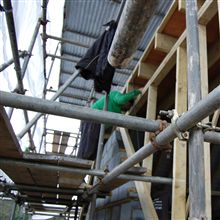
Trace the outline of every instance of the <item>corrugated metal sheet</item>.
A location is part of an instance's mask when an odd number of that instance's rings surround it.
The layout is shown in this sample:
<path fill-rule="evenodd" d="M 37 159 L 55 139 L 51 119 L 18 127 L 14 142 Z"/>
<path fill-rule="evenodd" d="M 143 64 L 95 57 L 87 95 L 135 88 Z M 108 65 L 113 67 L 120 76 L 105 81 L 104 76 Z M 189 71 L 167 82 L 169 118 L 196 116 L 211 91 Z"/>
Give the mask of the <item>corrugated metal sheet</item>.
<path fill-rule="evenodd" d="M 62 43 L 61 50 L 61 56 L 72 59 L 73 62 L 62 60 L 61 65 L 59 85 L 61 86 L 75 70 L 76 63 L 83 57 L 87 50 L 93 43 L 103 32 L 105 29 L 102 25 L 110 21 L 117 18 L 121 6 L 119 1 L 107 0 L 67 0 L 65 3 L 63 33 L 62 38 L 70 40 L 81 44 L 81 46 L 76 44 Z M 150 40 L 155 30 L 162 20 L 172 1 L 173 0 L 160 0 L 155 14 L 150 21 L 147 29 L 142 41 L 140 43 L 139 47 L 133 56 L 134 58 L 126 69 L 116 70 L 113 80 L 112 90 L 121 90 L 141 56 L 147 44 Z M 89 96 L 93 86 L 93 81 L 84 79 L 78 76 L 75 80 L 59 99 L 62 102 L 77 105 L 86 105 Z M 97 98 L 101 96 L 102 94 L 95 93 Z"/>

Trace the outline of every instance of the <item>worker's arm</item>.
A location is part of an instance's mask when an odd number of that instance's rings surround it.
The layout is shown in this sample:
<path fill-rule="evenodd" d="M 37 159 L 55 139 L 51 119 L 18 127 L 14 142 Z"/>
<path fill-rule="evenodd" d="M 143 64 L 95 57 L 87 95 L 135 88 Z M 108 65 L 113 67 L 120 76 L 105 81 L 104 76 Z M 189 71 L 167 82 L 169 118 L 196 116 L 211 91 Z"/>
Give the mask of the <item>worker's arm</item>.
<path fill-rule="evenodd" d="M 141 91 L 137 89 L 136 89 L 132 91 L 124 94 L 120 93 L 117 94 L 114 98 L 114 102 L 115 102 L 120 105 L 122 105 L 132 100 L 138 95 L 142 92 Z"/>

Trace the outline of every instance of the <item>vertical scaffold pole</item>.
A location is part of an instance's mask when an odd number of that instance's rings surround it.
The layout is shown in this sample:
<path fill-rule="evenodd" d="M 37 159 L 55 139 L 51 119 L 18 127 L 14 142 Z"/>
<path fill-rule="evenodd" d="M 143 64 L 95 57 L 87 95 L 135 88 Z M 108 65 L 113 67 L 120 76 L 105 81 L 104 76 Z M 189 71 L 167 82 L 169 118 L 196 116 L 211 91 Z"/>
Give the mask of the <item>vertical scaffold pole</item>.
<path fill-rule="evenodd" d="M 101 160 L 103 149 L 104 142 L 105 124 L 101 124 L 99 136 L 98 146 L 97 151 L 97 155 L 95 165 L 95 169 L 100 169 L 101 164 Z M 94 215 L 95 211 L 96 203 L 97 194 L 95 192 L 92 197 L 92 200 L 90 204 L 89 215 L 89 220 L 90 220 L 94 219 Z M 108 95 L 106 92 L 105 98 L 105 102 L 103 110 L 106 111 L 108 110 Z M 96 184 L 97 180 L 96 176 L 94 179 L 94 184 Z"/>
<path fill-rule="evenodd" d="M 205 199 L 205 181 L 204 164 L 203 133 L 201 129 L 196 126 L 190 129 L 189 142 L 189 194 L 190 207 L 189 212 L 189 219 L 205 219 L 205 206 L 206 208 Z M 188 70 L 188 109 L 191 109 L 201 98 L 201 90 L 200 67 L 199 39 L 198 32 L 197 2 L 196 0 L 186 0 L 186 9 L 187 43 L 187 48 Z"/>

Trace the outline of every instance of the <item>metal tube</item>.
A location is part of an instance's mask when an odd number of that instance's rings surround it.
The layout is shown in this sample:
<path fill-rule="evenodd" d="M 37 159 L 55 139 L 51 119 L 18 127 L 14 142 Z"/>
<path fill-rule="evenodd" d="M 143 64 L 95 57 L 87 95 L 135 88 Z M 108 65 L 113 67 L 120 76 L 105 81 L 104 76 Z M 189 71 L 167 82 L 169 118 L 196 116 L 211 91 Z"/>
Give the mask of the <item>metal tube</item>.
<path fill-rule="evenodd" d="M 45 37 L 48 38 L 52 39 L 57 40 L 63 43 L 67 43 L 75 45 L 82 47 L 88 48 L 91 46 L 84 44 L 74 41 L 66 39 L 53 36 L 49 35 L 46 34 Z"/>
<path fill-rule="evenodd" d="M 80 195 L 84 193 L 84 190 L 64 189 L 48 187 L 43 187 L 27 185 L 16 184 L 4 183 L 0 183 L 0 191 L 4 191 L 4 189 L 14 190 L 19 191 L 32 191 L 39 192 L 56 193 L 70 195 Z"/>
<path fill-rule="evenodd" d="M 155 10 L 157 5 L 158 0 L 139 0 L 137 1 L 126 1 L 126 3 L 119 22 L 112 44 L 108 56 L 108 60 L 111 65 L 115 67 L 126 67 L 131 59 L 133 54 L 136 50 L 140 41 L 144 35 L 148 22 Z"/>
<path fill-rule="evenodd" d="M 96 192 L 100 188 L 101 184 L 106 184 L 115 179 L 119 175 L 123 173 L 130 168 L 148 156 L 160 149 L 159 146 L 163 146 L 169 143 L 177 136 L 176 134 L 176 130 L 185 131 L 194 126 L 204 118 L 213 113 L 217 109 L 219 108 L 220 104 L 220 86 L 219 86 L 207 95 L 204 99 L 200 101 L 196 104 L 187 112 L 177 119 L 176 123 L 175 128 L 171 125 L 167 127 L 167 128 L 157 135 L 153 146 L 151 142 L 145 145 L 129 158 L 114 169 L 103 178 L 100 183 L 96 184 L 89 192 L 90 194 Z"/>
<path fill-rule="evenodd" d="M 70 77 L 59 89 L 54 95 L 51 99 L 51 101 L 55 101 L 59 96 L 72 82 L 78 75 L 80 72 L 80 70 L 78 70 L 71 76 Z M 37 113 L 36 115 L 26 126 L 18 135 L 19 138 L 22 138 L 26 133 L 34 124 L 42 115 L 42 113 Z M 42 98 L 41 100 L 43 101 Z M 14 107 L 16 107 L 15 105 Z M 45 111 L 44 113 L 46 113 Z"/>
<path fill-rule="evenodd" d="M 24 89 L 22 79 L 21 69 L 20 64 L 19 56 L 17 43 L 16 34 L 14 23 L 13 13 L 12 8 L 11 1 L 9 0 L 4 0 L 4 7 L 6 11 L 6 19 L 8 27 L 9 35 L 11 44 L 12 52 L 14 60 L 16 73 L 18 82 L 18 87 L 17 89 L 19 93 L 24 94 Z M 31 133 L 28 129 L 29 140 L 30 138 L 30 143 L 34 144 L 33 143 L 33 140 L 31 134 Z M 28 123 L 28 116 L 26 111 L 24 111 L 25 122 Z"/>
<path fill-rule="evenodd" d="M 9 66 L 14 62 L 14 59 L 13 58 L 9 60 L 5 63 L 0 66 L 0 72 L 7 68 Z M 19 58 L 24 58 L 25 56 L 29 56 L 28 55 L 27 51 L 20 51 L 17 53 L 19 53 L 18 57 L 19 55 Z"/>
<path fill-rule="evenodd" d="M 88 108 L 55 102 L 50 101 L 37 98 L 24 96 L 16 94 L 12 94 L 7 92 L 0 91 L 0 104 L 7 106 L 25 109 L 50 114 L 79 119 L 83 120 L 92 121 L 99 123 L 106 123 L 111 125 L 115 125 L 132 129 L 137 130 L 148 131 L 153 132 L 159 130 L 160 126 L 160 122 L 149 119 L 144 119 L 139 117 L 123 115 L 123 114 L 108 112 L 101 111 Z M 19 135 L 20 139 L 38 118 L 40 117 L 41 113 L 38 113 L 29 123 L 23 131 Z"/>
<path fill-rule="evenodd" d="M 218 132 L 210 131 L 206 131 L 204 134 L 204 141 L 209 142 L 211 143 L 220 145 L 220 133 Z"/>
<path fill-rule="evenodd" d="M 48 57 L 56 58 L 59 59 L 71 62 L 75 62 L 75 63 L 79 61 L 78 59 L 74 59 L 62 56 L 53 55 L 51 54 L 47 54 Z"/>
<path fill-rule="evenodd" d="M 98 146 L 97 151 L 97 155 L 95 163 L 95 169 L 100 169 L 102 153 L 103 151 L 104 134 L 105 132 L 105 124 L 101 124 L 99 136 Z M 95 192 L 92 197 L 92 198 L 89 209 L 88 216 L 89 219 L 92 220 L 94 219 L 95 210 L 96 206 L 96 201 L 97 195 Z M 103 110 L 106 111 L 108 110 L 108 93 L 106 93 L 105 98 L 105 102 Z M 94 179 L 94 183 L 92 184 L 96 184 L 97 180 L 96 176 Z"/>
<path fill-rule="evenodd" d="M 117 16 L 116 21 L 118 23 L 122 14 L 125 4 L 126 0 L 122 0 L 120 4 L 120 5 Z"/>
<path fill-rule="evenodd" d="M 35 28 L 34 33 L 31 40 L 28 50 L 28 52 L 29 56 L 26 56 L 23 63 L 21 71 L 21 75 L 22 79 L 24 78 L 27 67 L 28 64 L 31 56 L 34 45 L 38 34 L 41 23 L 40 19 L 39 18 Z"/>
<path fill-rule="evenodd" d="M 43 64 L 44 68 L 43 66 L 44 72 L 44 76 L 46 79 L 46 36 L 45 38 L 46 34 L 46 30 L 47 18 L 47 8 L 48 0 L 43 0 L 42 9 L 42 17 L 43 31 L 42 35 L 43 45 L 43 62 L 44 66 Z"/>
<path fill-rule="evenodd" d="M 0 158 L 0 164 L 9 165 L 13 164 L 15 166 L 21 166 L 36 169 L 49 170 L 54 171 L 58 171 L 70 173 L 82 174 L 94 176 L 102 177 L 106 175 L 105 171 L 99 170 L 83 169 L 70 167 L 60 166 L 53 165 L 34 162 L 29 162 L 22 160 L 6 159 Z M 160 177 L 156 177 L 142 176 L 126 174 L 123 174 L 117 177 L 120 179 L 131 180 L 140 181 L 157 183 L 170 184 L 172 183 L 172 179 L 170 178 Z"/>
<path fill-rule="evenodd" d="M 31 150 L 33 150 L 34 152 L 35 148 L 35 147 L 31 132 L 31 130 L 26 131 L 28 132 L 29 142 L 30 140 L 30 146 L 29 146 Z M 24 110 L 23 112 L 24 114 L 25 123 L 28 124 L 29 120 L 27 111 Z"/>
<path fill-rule="evenodd" d="M 34 215 L 47 216 L 59 217 L 60 218 L 61 217 L 60 214 L 55 215 L 57 214 L 48 213 L 36 212 L 34 212 Z M 69 216 L 73 218 L 75 216 L 73 215 Z M 31 212 L 31 214 L 32 214 L 32 213 Z"/>
<path fill-rule="evenodd" d="M 55 57 L 52 57 L 52 61 L 48 75 L 45 80 L 44 88 L 43 92 L 44 92 L 43 96 L 44 100 L 46 97 L 46 89 L 50 78 L 53 66 L 54 65 Z M 59 47 L 60 41 L 57 45 L 54 55 L 56 55 Z"/>
<path fill-rule="evenodd" d="M 20 93 L 24 93 L 24 91 L 21 74 L 21 70 L 19 56 L 17 43 L 15 27 L 14 22 L 13 13 L 12 9 L 11 0 L 3 0 L 5 10 L 6 18 L 8 29 L 10 40 L 13 57 L 15 65 L 16 74 L 19 88 L 20 92 L 19 90 Z"/>
<path fill-rule="evenodd" d="M 188 146 L 189 164 L 189 219 L 206 219 L 206 197 L 205 174 L 204 155 L 204 151 L 203 142 L 204 142 L 202 129 L 198 127 L 194 127 L 190 129 Z M 187 42 L 187 49 L 188 71 L 188 108 L 191 109 L 201 98 L 201 89 L 200 66 L 199 38 L 198 33 L 198 19 L 197 0 L 186 0 L 186 20 Z"/>

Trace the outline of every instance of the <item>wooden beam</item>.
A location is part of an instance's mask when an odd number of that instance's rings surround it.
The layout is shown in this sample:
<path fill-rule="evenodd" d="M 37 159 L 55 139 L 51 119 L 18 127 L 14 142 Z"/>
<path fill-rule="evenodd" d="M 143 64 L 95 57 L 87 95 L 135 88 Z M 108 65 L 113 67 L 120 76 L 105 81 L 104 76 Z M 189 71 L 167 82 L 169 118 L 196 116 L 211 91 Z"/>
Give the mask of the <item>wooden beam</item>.
<path fill-rule="evenodd" d="M 183 32 L 183 33 L 177 41 L 173 48 L 171 50 L 164 59 L 163 61 L 157 69 L 154 74 L 149 80 L 145 86 L 142 91 L 142 95 L 137 98 L 135 102 L 135 107 L 132 107 L 129 112 L 129 114 L 133 114 L 133 113 L 138 111 L 142 106 L 141 104 L 146 100 L 148 90 L 151 85 L 153 85 L 158 86 L 160 83 L 166 76 L 176 63 L 176 52 L 177 48 L 185 42 L 186 36 L 186 31 Z"/>
<path fill-rule="evenodd" d="M 172 17 L 172 16 L 174 13 L 178 8 L 178 1 L 174 0 L 167 13 L 163 20 L 162 20 L 161 24 L 158 29 L 158 32 L 162 32 L 164 28 L 165 28 L 167 24 L 170 20 Z"/>
<path fill-rule="evenodd" d="M 215 0 L 209 0 L 204 3 L 199 11 L 199 14 L 202 14 L 202 16 L 199 16 L 199 21 L 198 19 L 199 24 L 204 25 L 206 26 L 210 20 L 214 17 L 217 12 L 217 1 Z"/>
<path fill-rule="evenodd" d="M 155 119 L 156 117 L 157 98 L 157 87 L 152 85 L 149 88 L 147 101 L 146 116 L 147 119 Z M 153 159 L 153 155 L 150 155 L 150 156 L 143 160 L 143 167 L 145 167 L 147 168 L 147 172 L 146 175 L 150 176 L 152 175 Z M 150 141 L 149 137 L 149 133 L 145 131 L 144 144 L 146 144 Z M 151 183 L 147 183 L 149 189 L 149 193 L 151 188 Z"/>
<path fill-rule="evenodd" d="M 158 219 L 158 217 L 153 204 L 148 188 L 147 184 L 143 182 L 139 182 L 135 181 L 135 185 L 137 190 L 139 199 L 141 204 L 142 209 L 145 219 L 146 220 L 154 220 Z M 128 157 L 134 154 L 135 152 L 132 142 L 127 129 L 123 128 L 119 128 L 121 133 L 122 139 L 127 153 Z M 139 166 L 138 164 L 137 166 Z"/>
<path fill-rule="evenodd" d="M 155 43 L 154 48 L 157 50 L 167 53 L 169 53 L 169 52 L 175 44 L 177 40 L 177 39 L 168 35 L 160 33 L 156 33 L 155 36 Z"/>
<path fill-rule="evenodd" d="M 184 12 L 185 12 L 186 6 L 186 0 L 178 0 L 178 10 Z"/>
<path fill-rule="evenodd" d="M 150 78 L 151 78 L 155 71 L 157 67 L 158 66 L 153 65 L 149 63 L 144 63 L 140 62 L 138 70 L 138 77 L 148 80 Z"/>
<path fill-rule="evenodd" d="M 146 94 L 148 91 L 149 86 L 153 84 L 155 85 L 159 85 L 160 83 L 169 72 L 175 64 L 176 56 L 176 51 L 179 46 L 184 46 L 186 39 L 186 31 L 184 31 L 175 44 L 171 50 L 164 59 L 153 75 L 149 80 L 145 86 L 142 92 L 142 95 L 137 98 L 135 103 L 138 105 L 138 108 L 142 107 L 143 99 L 146 99 Z M 209 0 L 211 1 L 205 1 L 205 2 L 200 10 L 199 9 L 198 15 L 198 19 L 202 21 L 203 20 L 210 21 L 209 17 L 207 17 L 206 9 L 207 10 L 212 12 L 213 15 L 213 11 L 217 11 L 217 5 L 215 9 L 213 9 L 213 0 Z M 170 9 L 170 12 L 173 13 L 177 7 L 177 3 L 175 0 Z M 164 27 L 164 23 L 165 25 L 167 21 L 166 19 L 163 24 L 163 21 L 162 24 L 158 29 L 159 32 L 162 32 Z M 130 109 L 129 114 L 133 114 L 133 113 L 138 111 L 139 110 L 135 107 L 134 107 Z M 145 51 L 143 56 L 146 60 L 146 56 L 148 55 L 147 51 Z M 155 42 L 153 38 L 151 43 Z M 168 19 L 172 16 L 168 15 Z"/>
<path fill-rule="evenodd" d="M 200 64 L 201 84 L 201 88 L 202 98 L 206 97 L 207 96 L 209 91 L 208 84 L 208 67 L 207 46 L 207 40 L 206 27 L 202 25 L 198 26 L 199 35 L 199 39 L 200 59 Z M 203 146 L 204 150 L 204 166 L 205 176 L 204 174 L 205 180 L 205 186 L 206 204 L 206 208 L 205 213 L 207 218 L 211 220 L 212 219 L 211 214 L 212 214 L 211 203 L 211 179 L 210 172 L 211 174 L 210 149 L 210 143 L 204 142 Z M 206 123 L 209 122 L 209 116 L 202 121 L 202 122 Z"/>
<path fill-rule="evenodd" d="M 173 158 L 173 174 L 172 197 L 172 220 L 179 219 L 186 219 L 186 215 L 185 211 L 186 207 L 186 183 L 187 151 L 187 145 L 185 141 L 181 141 L 178 139 L 174 139 Z M 187 109 L 187 55 L 185 47 L 179 47 L 177 50 L 176 73 L 176 79 L 175 102 L 175 108 L 179 114 L 185 112 Z"/>

